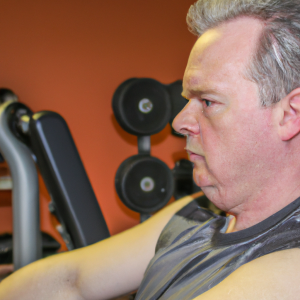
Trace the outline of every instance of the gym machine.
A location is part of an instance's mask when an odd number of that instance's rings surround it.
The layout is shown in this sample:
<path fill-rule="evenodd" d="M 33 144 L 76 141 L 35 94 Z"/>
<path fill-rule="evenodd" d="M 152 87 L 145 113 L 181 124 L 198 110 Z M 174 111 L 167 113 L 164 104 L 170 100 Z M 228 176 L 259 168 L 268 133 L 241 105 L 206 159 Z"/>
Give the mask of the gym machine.
<path fill-rule="evenodd" d="M 65 121 L 59 114 L 49 111 L 43 111 L 34 113 L 26 106 L 13 100 L 9 100 L 0 106 L 0 150 L 10 169 L 13 183 L 12 195 L 13 215 L 13 257 L 14 269 L 16 270 L 31 262 L 41 258 L 41 246 L 39 216 L 39 194 L 37 166 L 44 180 L 52 200 L 49 206 L 50 211 L 56 215 L 61 225 L 59 230 L 69 250 L 89 245 L 109 237 L 109 232 L 100 208 L 68 127 Z"/>

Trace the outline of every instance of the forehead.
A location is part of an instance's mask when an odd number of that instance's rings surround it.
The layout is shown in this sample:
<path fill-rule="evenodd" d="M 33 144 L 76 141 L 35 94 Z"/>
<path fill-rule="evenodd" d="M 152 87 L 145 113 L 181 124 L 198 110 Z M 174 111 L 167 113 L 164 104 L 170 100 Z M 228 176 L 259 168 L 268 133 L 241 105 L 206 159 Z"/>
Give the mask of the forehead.
<path fill-rule="evenodd" d="M 263 27 L 262 23 L 258 20 L 248 17 L 244 17 L 223 24 L 207 31 L 198 39 L 191 52 L 185 73 L 183 83 L 183 94 L 188 97 L 195 92 L 203 90 L 210 90 L 222 93 L 233 86 L 238 86 L 239 83 L 246 80 L 246 71 L 252 56 L 255 51 L 259 37 Z"/>

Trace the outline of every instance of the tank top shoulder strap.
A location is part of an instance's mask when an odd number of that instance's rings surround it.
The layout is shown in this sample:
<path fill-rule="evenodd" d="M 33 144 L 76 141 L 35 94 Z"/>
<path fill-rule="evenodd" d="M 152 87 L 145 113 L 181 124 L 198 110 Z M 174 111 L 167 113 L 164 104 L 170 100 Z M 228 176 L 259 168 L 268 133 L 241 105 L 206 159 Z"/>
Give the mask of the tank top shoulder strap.
<path fill-rule="evenodd" d="M 189 230 L 190 230 L 196 226 L 198 226 L 212 218 L 216 218 L 220 217 L 209 210 L 200 206 L 199 203 L 203 202 L 205 196 L 202 196 L 195 199 L 189 203 L 175 214 L 167 224 L 162 231 L 159 237 L 156 247 L 155 251 L 156 253 L 161 249 L 168 247 L 170 245 L 183 235 Z"/>

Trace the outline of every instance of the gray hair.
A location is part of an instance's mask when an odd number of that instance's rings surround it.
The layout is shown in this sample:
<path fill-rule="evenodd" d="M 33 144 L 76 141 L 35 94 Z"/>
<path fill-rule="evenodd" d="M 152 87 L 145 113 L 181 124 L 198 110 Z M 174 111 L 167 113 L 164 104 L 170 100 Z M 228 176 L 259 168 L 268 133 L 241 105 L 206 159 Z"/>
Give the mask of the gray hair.
<path fill-rule="evenodd" d="M 258 84 L 261 103 L 262 106 L 269 106 L 279 101 L 293 90 L 300 86 L 300 5 L 299 0 L 198 0 L 189 10 L 187 17 L 188 26 L 190 31 L 199 36 L 209 29 L 236 18 L 244 16 L 254 17 L 262 21 L 265 25 L 255 54 L 247 71 L 248 78 Z"/>

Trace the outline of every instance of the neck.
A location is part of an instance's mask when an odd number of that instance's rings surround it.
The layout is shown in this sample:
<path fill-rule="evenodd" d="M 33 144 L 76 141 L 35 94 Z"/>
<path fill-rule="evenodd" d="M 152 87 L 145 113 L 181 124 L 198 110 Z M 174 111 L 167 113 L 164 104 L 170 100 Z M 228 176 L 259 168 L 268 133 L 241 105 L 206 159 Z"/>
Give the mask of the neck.
<path fill-rule="evenodd" d="M 250 227 L 261 222 L 282 209 L 286 206 L 291 203 L 295 200 L 300 196 L 300 185 L 298 182 L 294 182 L 290 180 L 286 180 L 282 177 L 280 177 L 280 180 L 273 179 L 270 186 L 266 186 L 264 190 L 249 199 L 233 209 L 232 213 L 236 218 L 236 222 L 233 231 L 237 231 L 245 229 Z M 300 178 L 300 174 L 295 174 L 294 179 Z M 287 177 L 291 179 L 291 176 Z"/>

